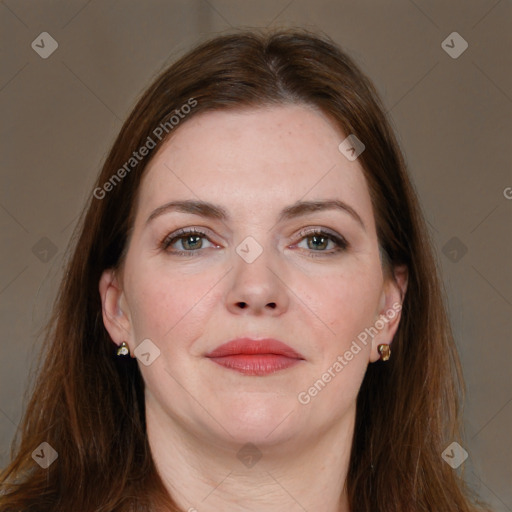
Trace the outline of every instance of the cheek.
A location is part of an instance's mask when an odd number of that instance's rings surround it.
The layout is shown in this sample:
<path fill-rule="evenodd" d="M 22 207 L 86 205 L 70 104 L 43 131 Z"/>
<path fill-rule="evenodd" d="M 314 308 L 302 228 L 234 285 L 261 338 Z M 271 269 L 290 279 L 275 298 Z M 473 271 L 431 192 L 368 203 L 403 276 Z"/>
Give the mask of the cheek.
<path fill-rule="evenodd" d="M 174 273 L 160 269 L 147 267 L 142 271 L 132 272 L 127 284 L 127 293 L 132 299 L 130 306 L 132 313 L 132 322 L 135 335 L 138 339 L 149 338 L 165 343 L 175 339 L 189 339 L 193 332 L 188 335 L 184 335 L 184 329 L 194 331 L 195 326 L 201 325 L 200 319 L 205 313 L 205 308 L 211 307 L 209 298 L 212 289 L 218 280 L 204 274 L 187 275 Z"/>
<path fill-rule="evenodd" d="M 356 335 L 373 323 L 380 297 L 381 283 L 382 278 L 379 269 L 368 265 L 358 267 L 354 266 L 340 269 L 320 277 L 298 277 L 297 295 L 303 297 L 304 301 L 325 328 L 329 327 L 330 333 L 337 342 L 335 347 L 337 351 L 347 343 L 349 344 Z"/>
<path fill-rule="evenodd" d="M 301 283 L 307 294 L 311 310 L 322 320 L 315 337 L 317 342 L 311 370 L 301 384 L 301 389 L 298 398 L 300 402 L 310 408 L 311 417 L 330 417 L 334 420 L 340 418 L 354 404 L 369 363 L 371 344 L 361 342 L 358 336 L 375 321 L 375 313 L 380 295 L 380 272 L 372 267 L 368 266 L 357 270 L 332 272 L 330 276 L 316 281 L 316 286 L 311 286 L 311 281 Z"/>

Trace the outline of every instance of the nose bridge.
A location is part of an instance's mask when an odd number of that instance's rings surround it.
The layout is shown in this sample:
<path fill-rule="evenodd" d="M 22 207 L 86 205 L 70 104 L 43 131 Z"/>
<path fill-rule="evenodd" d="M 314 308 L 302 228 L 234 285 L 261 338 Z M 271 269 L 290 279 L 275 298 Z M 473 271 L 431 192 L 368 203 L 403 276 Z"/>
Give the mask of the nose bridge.
<path fill-rule="evenodd" d="M 279 254 L 268 242 L 263 246 L 255 237 L 249 236 L 236 246 L 233 256 L 234 271 L 232 275 L 231 287 L 227 297 L 228 307 L 234 311 L 238 312 L 242 309 L 257 312 L 264 310 L 274 311 L 276 314 L 285 310 L 288 304 L 288 299 L 284 284 L 279 277 Z M 258 237 L 262 240 L 263 236 Z"/>

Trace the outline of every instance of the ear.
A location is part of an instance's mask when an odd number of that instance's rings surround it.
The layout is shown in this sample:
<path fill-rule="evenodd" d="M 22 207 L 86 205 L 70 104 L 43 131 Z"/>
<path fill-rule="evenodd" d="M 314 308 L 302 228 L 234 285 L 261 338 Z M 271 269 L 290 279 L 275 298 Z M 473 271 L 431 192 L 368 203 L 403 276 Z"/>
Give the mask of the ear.
<path fill-rule="evenodd" d="M 372 339 L 372 347 L 369 361 L 374 362 L 380 359 L 380 355 L 377 349 L 378 345 L 382 344 L 386 344 L 390 345 L 397 330 L 400 320 L 403 301 L 406 293 L 408 281 L 408 269 L 406 265 L 398 265 L 393 268 L 393 274 L 385 277 L 379 308 L 375 320 L 373 328 L 377 332 Z"/>
<path fill-rule="evenodd" d="M 105 327 L 109 333 L 113 342 L 119 346 L 124 340 L 129 346 L 131 355 L 135 348 L 132 336 L 132 325 L 130 313 L 125 299 L 121 280 L 118 278 L 114 269 L 107 269 L 102 274 L 99 284 L 99 288 L 102 304 L 102 314 Z"/>

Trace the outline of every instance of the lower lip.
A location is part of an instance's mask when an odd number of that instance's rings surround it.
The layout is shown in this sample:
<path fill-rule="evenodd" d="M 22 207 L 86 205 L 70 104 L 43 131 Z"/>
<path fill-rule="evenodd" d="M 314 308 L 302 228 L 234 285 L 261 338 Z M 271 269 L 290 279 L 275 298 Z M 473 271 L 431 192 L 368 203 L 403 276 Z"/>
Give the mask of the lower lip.
<path fill-rule="evenodd" d="M 234 370 L 246 375 L 261 376 L 271 374 L 276 372 L 294 366 L 302 360 L 287 357 L 282 355 L 272 354 L 260 354 L 254 355 L 238 354 L 229 356 L 215 357 L 208 358 L 212 361 L 223 367 Z"/>

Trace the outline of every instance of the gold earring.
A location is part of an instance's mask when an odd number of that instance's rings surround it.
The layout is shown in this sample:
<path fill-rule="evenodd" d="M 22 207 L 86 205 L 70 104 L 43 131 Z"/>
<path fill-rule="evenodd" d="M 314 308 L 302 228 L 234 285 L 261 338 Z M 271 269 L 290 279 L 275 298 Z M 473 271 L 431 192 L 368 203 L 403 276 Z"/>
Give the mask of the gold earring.
<path fill-rule="evenodd" d="M 130 353 L 129 348 L 126 342 L 123 341 L 121 345 L 118 347 L 117 352 L 117 356 L 119 356 L 123 355 L 123 356 L 131 354 Z"/>
<path fill-rule="evenodd" d="M 378 345 L 377 349 L 380 355 L 380 360 L 385 361 L 389 360 L 391 355 L 391 351 L 389 345 L 387 344 L 382 344 Z"/>

